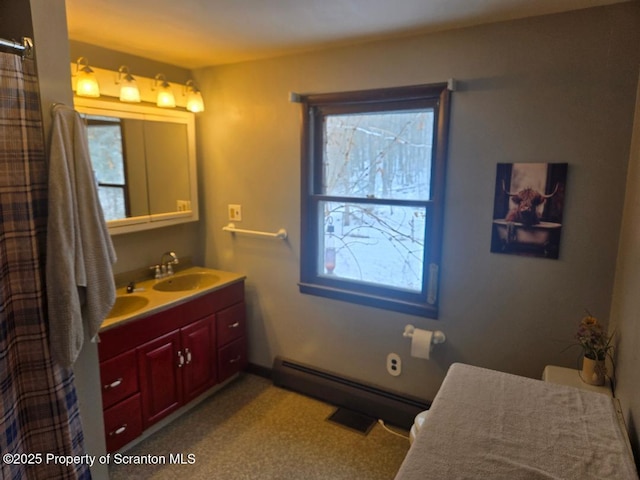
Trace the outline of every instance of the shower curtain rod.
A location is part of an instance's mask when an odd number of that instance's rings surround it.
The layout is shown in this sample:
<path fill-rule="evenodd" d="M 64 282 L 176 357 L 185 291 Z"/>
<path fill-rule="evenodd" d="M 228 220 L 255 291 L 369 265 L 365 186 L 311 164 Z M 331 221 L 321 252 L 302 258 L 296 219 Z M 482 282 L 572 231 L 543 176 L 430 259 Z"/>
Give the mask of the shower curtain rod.
<path fill-rule="evenodd" d="M 31 38 L 27 37 L 22 37 L 22 43 L 17 42 L 13 40 L 8 40 L 0 37 L 0 46 L 20 51 L 23 57 L 30 56 L 31 52 L 33 48 L 33 42 Z"/>

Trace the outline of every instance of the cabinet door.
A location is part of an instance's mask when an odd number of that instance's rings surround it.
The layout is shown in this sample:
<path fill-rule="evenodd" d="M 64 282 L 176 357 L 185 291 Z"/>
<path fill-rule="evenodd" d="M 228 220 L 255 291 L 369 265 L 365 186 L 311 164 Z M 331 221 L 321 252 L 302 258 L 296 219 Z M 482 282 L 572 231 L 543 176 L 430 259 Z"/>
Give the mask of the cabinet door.
<path fill-rule="evenodd" d="M 185 362 L 184 355 L 180 350 L 180 331 L 174 331 L 138 347 L 137 354 L 140 382 L 140 389 L 142 404 L 143 426 L 146 428 L 180 407 L 182 403 L 182 371 Z"/>
<path fill-rule="evenodd" d="M 184 384 L 184 401 L 187 402 L 196 397 L 215 384 L 217 375 L 217 360 L 215 352 L 216 345 L 215 338 L 215 315 L 210 315 L 181 329 L 181 335 L 183 351 L 185 358 L 185 364 L 182 369 Z"/>

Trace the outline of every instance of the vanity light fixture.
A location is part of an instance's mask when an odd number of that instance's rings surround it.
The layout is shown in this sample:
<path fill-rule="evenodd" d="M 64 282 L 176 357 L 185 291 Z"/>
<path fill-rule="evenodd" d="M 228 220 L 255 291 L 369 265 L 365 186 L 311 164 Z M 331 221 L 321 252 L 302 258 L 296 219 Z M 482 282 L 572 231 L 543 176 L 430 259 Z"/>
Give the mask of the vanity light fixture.
<path fill-rule="evenodd" d="M 155 76 L 153 85 L 151 90 L 158 90 L 156 100 L 156 104 L 158 107 L 169 108 L 175 108 L 176 104 L 174 95 L 170 85 L 167 81 L 164 74 L 160 73 Z"/>
<path fill-rule="evenodd" d="M 141 101 L 140 94 L 135 78 L 130 73 L 128 67 L 123 65 L 124 66 L 119 67 L 116 84 L 120 84 L 120 94 L 119 99 L 124 102 L 137 103 Z"/>
<path fill-rule="evenodd" d="M 187 98 L 186 110 L 196 113 L 204 111 L 204 105 L 202 96 L 198 88 L 193 80 L 188 80 L 185 86 Z"/>
<path fill-rule="evenodd" d="M 76 94 L 80 96 L 89 97 L 100 97 L 100 92 L 98 82 L 95 74 L 89 66 L 87 58 L 83 57 L 79 57 L 76 62 Z"/>

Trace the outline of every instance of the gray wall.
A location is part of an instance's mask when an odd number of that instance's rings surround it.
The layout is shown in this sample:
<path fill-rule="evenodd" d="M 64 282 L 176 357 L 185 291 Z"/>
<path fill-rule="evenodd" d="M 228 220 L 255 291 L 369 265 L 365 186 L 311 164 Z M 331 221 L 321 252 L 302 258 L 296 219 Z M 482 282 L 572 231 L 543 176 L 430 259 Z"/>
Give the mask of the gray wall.
<path fill-rule="evenodd" d="M 206 265 L 246 273 L 249 304 L 250 362 L 270 367 L 276 354 L 341 374 L 428 399 L 434 396 L 450 363 L 459 361 L 539 378 L 546 363 L 576 368 L 578 350 L 566 350 L 586 309 L 607 322 L 610 308 L 638 74 L 640 6 L 634 3 L 477 27 L 267 60 L 203 69 L 195 72 L 208 108 L 198 120 L 198 143 L 204 199 L 204 250 Z M 288 92 L 315 93 L 445 81 L 452 77 L 458 80 L 459 90 L 453 93 L 441 289 L 441 319 L 434 321 L 306 295 L 298 293 L 300 246 L 300 106 L 288 102 Z M 496 162 L 569 162 L 569 171 L 560 259 L 555 261 L 489 253 Z M 409 341 L 401 337 L 405 324 L 445 331 L 448 343 L 436 348 L 430 362 L 411 358 Z M 221 231 L 230 202 L 243 205 L 243 228 L 273 231 L 284 226 L 291 233 L 287 242 L 232 236 Z M 403 375 L 391 378 L 384 370 L 387 353 L 396 351 L 403 359 Z"/>

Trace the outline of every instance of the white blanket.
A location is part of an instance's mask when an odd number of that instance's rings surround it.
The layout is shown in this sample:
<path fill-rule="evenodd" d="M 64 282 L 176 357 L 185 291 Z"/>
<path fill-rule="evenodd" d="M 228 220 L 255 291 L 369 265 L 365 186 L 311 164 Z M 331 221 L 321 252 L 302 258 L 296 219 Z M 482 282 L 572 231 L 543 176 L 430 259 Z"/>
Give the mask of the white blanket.
<path fill-rule="evenodd" d="M 89 153 L 85 127 L 79 114 L 69 107 L 58 104 L 52 108 L 53 122 L 49 169 L 49 204 L 48 211 L 46 279 L 50 341 L 54 357 L 62 366 L 69 367 L 74 363 L 82 347 L 85 334 L 83 323 L 87 326 L 88 337 L 94 340 L 103 321 L 115 302 L 115 288 L 111 264 L 117 261 L 99 201 Z"/>
<path fill-rule="evenodd" d="M 628 441 L 619 423 L 612 398 L 606 395 L 462 364 L 453 364 L 450 369 L 395 480 L 464 479 L 544 480 L 627 479 L 638 479 Z"/>

